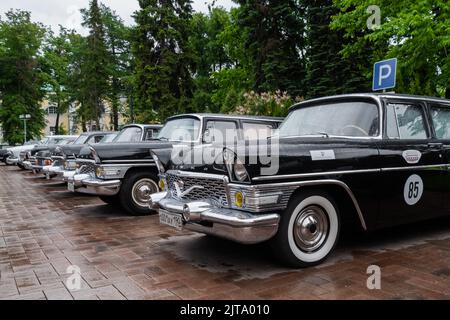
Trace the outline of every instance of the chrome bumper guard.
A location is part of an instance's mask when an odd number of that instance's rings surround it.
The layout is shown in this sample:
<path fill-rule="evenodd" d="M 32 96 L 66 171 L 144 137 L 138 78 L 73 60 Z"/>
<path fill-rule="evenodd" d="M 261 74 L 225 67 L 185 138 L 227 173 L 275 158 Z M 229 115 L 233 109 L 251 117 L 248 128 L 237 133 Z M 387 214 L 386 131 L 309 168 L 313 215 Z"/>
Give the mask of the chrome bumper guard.
<path fill-rule="evenodd" d="M 68 182 L 73 184 L 76 192 L 93 195 L 102 196 L 113 196 L 118 194 L 120 190 L 121 182 L 120 180 L 101 180 L 94 177 L 89 174 L 75 174 L 68 178 Z"/>
<path fill-rule="evenodd" d="M 184 202 L 168 197 L 166 192 L 151 195 L 151 199 L 149 203 L 150 208 L 154 210 L 162 209 L 172 214 L 178 214 L 182 216 L 184 228 L 193 231 L 212 235 L 245 244 L 251 244 L 260 243 L 268 240 L 277 234 L 280 217 L 280 215 L 275 213 L 268 213 L 255 215 L 250 213 L 232 209 L 215 207 L 207 202 Z"/>
<path fill-rule="evenodd" d="M 6 159 L 6 163 L 9 165 L 14 165 L 18 164 L 19 160 L 18 158 L 13 158 L 9 157 Z"/>

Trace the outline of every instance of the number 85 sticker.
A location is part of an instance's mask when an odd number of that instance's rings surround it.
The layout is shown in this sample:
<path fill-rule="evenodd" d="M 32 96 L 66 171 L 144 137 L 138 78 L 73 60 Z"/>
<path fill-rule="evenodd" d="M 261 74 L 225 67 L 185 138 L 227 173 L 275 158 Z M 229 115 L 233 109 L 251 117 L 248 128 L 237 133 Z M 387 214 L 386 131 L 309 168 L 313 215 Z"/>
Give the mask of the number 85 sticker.
<path fill-rule="evenodd" d="M 417 175 L 413 175 L 408 178 L 408 179 L 405 184 L 404 191 L 404 198 L 406 203 L 411 206 L 417 204 L 420 200 L 423 194 L 424 188 L 424 186 L 423 181 L 421 177 Z"/>

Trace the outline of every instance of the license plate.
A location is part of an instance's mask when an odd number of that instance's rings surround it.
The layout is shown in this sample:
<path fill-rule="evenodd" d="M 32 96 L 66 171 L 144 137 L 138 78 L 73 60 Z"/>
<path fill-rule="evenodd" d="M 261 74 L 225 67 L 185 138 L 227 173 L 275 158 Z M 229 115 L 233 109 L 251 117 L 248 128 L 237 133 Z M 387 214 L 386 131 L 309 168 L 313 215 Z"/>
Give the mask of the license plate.
<path fill-rule="evenodd" d="M 166 211 L 160 209 L 159 213 L 160 221 L 161 224 L 169 226 L 174 228 L 178 230 L 182 230 L 182 228 L 183 224 L 181 215 L 177 214 L 172 214 Z"/>
<path fill-rule="evenodd" d="M 72 192 L 75 192 L 75 187 L 74 183 L 70 182 L 68 182 L 68 190 Z"/>

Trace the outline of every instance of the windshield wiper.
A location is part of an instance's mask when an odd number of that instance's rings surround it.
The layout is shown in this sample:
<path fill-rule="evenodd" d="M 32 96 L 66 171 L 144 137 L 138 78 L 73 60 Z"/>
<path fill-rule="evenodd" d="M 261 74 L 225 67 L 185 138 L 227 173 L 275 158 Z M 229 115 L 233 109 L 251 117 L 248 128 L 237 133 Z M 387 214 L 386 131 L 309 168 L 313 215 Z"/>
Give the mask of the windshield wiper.
<path fill-rule="evenodd" d="M 318 134 L 322 135 L 327 138 L 330 138 L 330 135 L 328 133 L 324 132 L 318 132 Z"/>

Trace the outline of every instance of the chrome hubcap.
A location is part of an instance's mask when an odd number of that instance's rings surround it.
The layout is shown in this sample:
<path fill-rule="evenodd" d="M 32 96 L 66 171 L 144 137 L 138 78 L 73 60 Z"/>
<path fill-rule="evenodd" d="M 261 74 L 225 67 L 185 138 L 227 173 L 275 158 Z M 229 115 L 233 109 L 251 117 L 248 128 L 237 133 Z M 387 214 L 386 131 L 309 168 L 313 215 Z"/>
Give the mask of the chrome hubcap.
<path fill-rule="evenodd" d="M 293 232 L 295 241 L 300 250 L 307 252 L 313 252 L 319 249 L 325 242 L 328 235 L 329 227 L 329 223 L 325 211 L 321 208 L 317 206 L 309 206 L 302 210 L 298 215 L 295 221 Z"/>
<path fill-rule="evenodd" d="M 133 187 L 132 193 L 133 201 L 138 205 L 142 207 L 147 207 L 150 199 L 150 195 L 157 192 L 158 188 L 156 184 L 153 180 L 145 178 L 147 179 L 138 180 Z"/>

